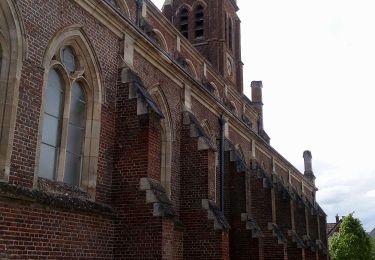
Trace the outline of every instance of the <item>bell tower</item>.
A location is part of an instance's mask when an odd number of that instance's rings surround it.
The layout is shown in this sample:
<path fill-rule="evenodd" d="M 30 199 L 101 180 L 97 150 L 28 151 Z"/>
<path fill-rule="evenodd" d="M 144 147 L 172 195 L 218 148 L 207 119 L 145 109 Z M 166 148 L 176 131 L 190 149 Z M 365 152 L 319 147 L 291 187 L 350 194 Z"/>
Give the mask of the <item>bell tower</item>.
<path fill-rule="evenodd" d="M 175 26 L 181 33 L 186 38 L 199 50 L 202 55 L 206 57 L 222 76 L 227 79 L 228 85 L 242 93 L 243 89 L 242 67 L 241 54 L 240 21 L 237 14 L 238 8 L 236 0 L 165 0 L 163 7 L 163 13 Z"/>

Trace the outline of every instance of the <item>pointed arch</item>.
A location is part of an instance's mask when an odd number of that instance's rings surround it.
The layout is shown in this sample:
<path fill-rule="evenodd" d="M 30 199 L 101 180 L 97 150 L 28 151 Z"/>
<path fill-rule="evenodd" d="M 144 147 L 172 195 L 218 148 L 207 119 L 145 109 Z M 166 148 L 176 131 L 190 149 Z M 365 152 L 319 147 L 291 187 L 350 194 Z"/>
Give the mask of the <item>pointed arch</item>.
<path fill-rule="evenodd" d="M 211 85 L 214 89 L 213 93 L 214 91 L 214 96 L 218 98 L 219 99 L 220 99 L 220 95 L 218 89 L 218 88 L 214 82 L 210 82 Z"/>
<path fill-rule="evenodd" d="M 186 67 L 187 72 L 195 79 L 198 79 L 197 73 L 194 65 L 192 61 L 188 59 L 186 59 L 187 66 Z"/>
<path fill-rule="evenodd" d="M 130 15 L 130 11 L 127 4 L 125 0 L 108 0 L 109 4 L 111 4 L 114 8 L 119 10 L 121 12 L 127 17 L 130 19 L 131 19 Z"/>
<path fill-rule="evenodd" d="M 125 0 L 118 0 L 118 4 L 119 4 L 121 10 L 124 12 L 125 16 L 127 16 L 131 21 L 131 15 L 130 10 Z"/>
<path fill-rule="evenodd" d="M 181 10 L 185 8 L 189 13 L 192 11 L 192 6 L 186 3 L 184 3 L 180 5 L 176 10 L 175 15 L 178 16 L 180 14 Z"/>
<path fill-rule="evenodd" d="M 204 129 L 206 133 L 210 138 L 210 140 L 216 149 L 216 140 L 215 133 L 210 125 L 209 121 L 206 119 L 204 119 L 201 124 L 202 128 Z"/>
<path fill-rule="evenodd" d="M 157 42 L 160 46 L 161 47 L 167 52 L 169 52 L 168 49 L 167 41 L 166 40 L 164 36 L 161 31 L 160 31 L 157 29 L 153 29 L 152 31 Z"/>
<path fill-rule="evenodd" d="M 26 42 L 24 36 L 24 32 L 19 13 L 14 1 L 8 0 L 0 1 L 0 47 L 1 51 L 0 55 L 0 180 L 8 181 L 10 169 L 10 159 L 12 150 L 18 100 L 19 86 L 21 74 L 22 63 L 24 59 L 26 50 Z"/>
<path fill-rule="evenodd" d="M 201 0 L 198 0 L 194 2 L 191 8 L 192 8 L 192 10 L 196 8 L 196 7 L 200 5 L 201 6 L 205 9 L 206 9 L 207 5 L 207 3 Z"/>
<path fill-rule="evenodd" d="M 202 127 L 208 136 L 209 136 L 211 144 L 215 151 L 213 151 L 213 159 L 209 168 L 208 179 L 209 177 L 208 187 L 210 192 L 209 193 L 209 198 L 213 200 L 216 200 L 217 196 L 217 180 L 216 182 L 217 177 L 218 176 L 216 176 L 219 165 L 219 152 L 218 152 L 216 139 L 215 132 L 207 119 L 204 119 L 201 124 Z"/>
<path fill-rule="evenodd" d="M 185 3 L 183 4 L 177 8 L 175 15 L 177 17 L 178 25 L 179 30 L 181 33 L 185 38 L 189 38 L 189 20 L 190 14 L 192 10 L 191 6 Z"/>
<path fill-rule="evenodd" d="M 235 147 L 236 150 L 240 156 L 243 161 L 246 162 L 245 158 L 246 158 L 241 145 L 240 144 L 236 144 Z"/>
<path fill-rule="evenodd" d="M 59 149 L 57 174 L 54 180 L 59 181 L 64 181 L 67 169 L 66 161 L 69 148 L 67 141 L 69 132 L 68 131 L 69 113 L 71 105 L 70 93 L 73 91 L 72 87 L 78 82 L 80 86 L 85 93 L 86 103 L 86 108 L 84 117 L 84 129 L 82 149 L 80 177 L 79 186 L 86 191 L 93 198 L 95 197 L 97 170 L 97 166 L 99 154 L 99 147 L 101 107 L 103 101 L 102 94 L 102 88 L 101 71 L 98 60 L 95 54 L 94 49 L 91 45 L 81 26 L 77 25 L 73 25 L 58 31 L 47 46 L 42 65 L 46 68 L 44 78 L 44 84 L 42 92 L 42 102 L 39 128 L 38 143 L 42 144 L 44 110 L 46 102 L 46 91 L 49 72 L 53 69 L 58 69 L 61 73 L 61 77 L 65 79 L 64 83 L 66 87 L 66 95 L 63 104 L 64 108 L 61 131 L 61 143 Z M 73 50 L 76 61 L 74 71 L 71 71 L 64 60 L 64 50 L 68 48 Z M 40 146 L 38 146 L 37 151 L 36 165 L 40 164 Z M 35 178 L 34 185 L 36 185 L 39 171 L 39 167 L 36 167 L 34 178 Z"/>
<path fill-rule="evenodd" d="M 234 114 L 238 115 L 238 111 L 236 105 L 234 101 L 230 101 L 230 105 L 232 106 L 232 109 L 231 109 Z"/>
<path fill-rule="evenodd" d="M 171 191 L 172 159 L 172 144 L 175 137 L 173 123 L 171 114 L 167 100 L 159 84 L 157 84 L 150 87 L 148 91 L 158 105 L 164 116 L 161 120 L 161 175 L 161 182 L 167 193 L 170 198 L 171 196 Z"/>

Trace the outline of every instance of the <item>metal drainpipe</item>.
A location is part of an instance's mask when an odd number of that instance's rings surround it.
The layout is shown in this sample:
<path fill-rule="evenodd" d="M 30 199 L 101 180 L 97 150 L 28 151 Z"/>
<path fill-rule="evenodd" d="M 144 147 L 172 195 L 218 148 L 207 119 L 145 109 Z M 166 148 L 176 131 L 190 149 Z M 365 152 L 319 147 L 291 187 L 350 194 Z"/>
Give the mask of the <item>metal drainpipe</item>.
<path fill-rule="evenodd" d="M 225 161 L 224 154 L 224 144 L 225 142 L 224 137 L 225 139 L 224 132 L 225 131 L 224 128 L 225 122 L 224 117 L 222 114 L 220 118 L 219 117 L 220 129 L 220 209 L 224 214 L 224 173 L 225 175 L 224 168 L 224 159 Z"/>

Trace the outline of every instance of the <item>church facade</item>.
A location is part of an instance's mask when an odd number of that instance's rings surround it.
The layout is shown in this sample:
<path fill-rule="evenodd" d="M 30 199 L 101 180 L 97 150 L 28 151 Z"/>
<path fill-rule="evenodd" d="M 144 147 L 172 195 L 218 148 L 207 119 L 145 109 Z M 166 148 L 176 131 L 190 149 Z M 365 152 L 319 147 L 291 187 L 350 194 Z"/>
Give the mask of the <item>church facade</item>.
<path fill-rule="evenodd" d="M 162 12 L 149 0 L 2 0 L 0 4 L 0 259 L 307 259 L 327 259 L 326 215 L 315 199 L 316 189 L 310 150 L 303 153 L 305 172 L 301 173 L 270 145 L 270 139 L 263 126 L 262 81 L 251 81 L 251 100 L 243 94 L 240 27 L 236 0 L 166 0 Z"/>

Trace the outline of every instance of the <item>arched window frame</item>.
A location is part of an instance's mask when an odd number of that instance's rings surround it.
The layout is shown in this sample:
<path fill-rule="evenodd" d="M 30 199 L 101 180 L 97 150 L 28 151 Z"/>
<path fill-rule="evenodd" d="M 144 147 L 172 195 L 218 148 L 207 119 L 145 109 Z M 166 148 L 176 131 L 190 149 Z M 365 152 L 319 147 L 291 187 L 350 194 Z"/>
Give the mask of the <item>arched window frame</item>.
<path fill-rule="evenodd" d="M 130 12 L 129 8 L 125 0 L 107 0 L 114 8 L 119 10 L 121 12 L 127 17 L 130 19 L 131 19 Z"/>
<path fill-rule="evenodd" d="M 179 10 L 178 16 L 179 26 L 179 30 L 181 33 L 185 38 L 189 38 L 189 16 L 190 12 L 188 7 L 184 6 L 182 6 Z"/>
<path fill-rule="evenodd" d="M 153 36 L 153 37 L 158 45 L 168 53 L 169 52 L 167 42 L 164 36 L 161 31 L 157 30 L 159 29 L 154 29 L 152 30 Z"/>
<path fill-rule="evenodd" d="M 213 82 L 210 82 L 211 85 L 214 89 L 214 96 L 219 99 L 220 99 L 220 96 L 217 85 Z"/>
<path fill-rule="evenodd" d="M 204 37 L 205 17 L 205 6 L 200 3 L 199 3 L 195 6 L 194 11 L 194 36 L 197 40 L 197 38 L 202 38 Z"/>
<path fill-rule="evenodd" d="M 160 176 L 161 180 L 160 181 L 163 186 L 164 187 L 169 198 L 171 198 L 172 192 L 172 156 L 172 144 L 175 139 L 175 135 L 172 117 L 168 104 L 167 99 L 164 94 L 159 84 L 151 86 L 148 90 L 150 94 L 158 105 L 164 116 L 161 120 L 161 157 L 160 166 L 161 172 Z"/>
<path fill-rule="evenodd" d="M 13 142 L 16 119 L 16 114 L 18 103 L 19 83 L 20 83 L 22 63 L 25 57 L 26 43 L 24 37 L 24 32 L 20 17 L 19 12 L 13 1 L 9 0 L 0 1 L 0 42 L 2 50 L 2 55 L 0 67 L 0 181 L 8 182 L 10 171 L 10 160 L 13 146 Z"/>
<path fill-rule="evenodd" d="M 99 150 L 100 115 L 102 99 L 100 71 L 96 57 L 91 47 L 84 34 L 79 26 L 72 26 L 61 30 L 50 43 L 45 54 L 44 61 L 45 73 L 39 127 L 38 143 L 35 176 L 35 186 L 39 177 L 40 150 L 40 146 L 43 134 L 43 120 L 45 101 L 46 103 L 45 94 L 49 71 L 54 68 L 59 72 L 64 81 L 66 87 L 63 110 L 63 122 L 61 128 L 61 138 L 60 149 L 56 176 L 52 181 L 64 182 L 67 143 L 70 102 L 72 87 L 74 82 L 79 82 L 86 95 L 86 105 L 85 128 L 84 139 L 82 149 L 82 167 L 79 188 L 87 192 L 93 199 L 95 196 L 98 156 Z M 77 67 L 74 72 L 69 72 L 63 62 L 62 55 L 62 50 L 66 47 L 70 47 L 74 51 L 78 61 Z"/>
<path fill-rule="evenodd" d="M 208 188 L 210 192 L 209 195 L 209 199 L 216 201 L 218 196 L 217 189 L 217 182 L 219 166 L 219 153 L 217 147 L 217 142 L 216 138 L 215 133 L 210 125 L 209 121 L 208 119 L 204 119 L 201 124 L 202 127 L 206 133 L 209 137 L 212 144 L 215 149 L 215 151 L 213 151 L 213 161 L 212 159 L 211 164 L 209 167 L 209 176 Z"/>
<path fill-rule="evenodd" d="M 187 63 L 186 70 L 194 79 L 198 79 L 198 75 L 194 65 L 192 61 L 190 59 L 186 59 L 186 65 Z"/>

